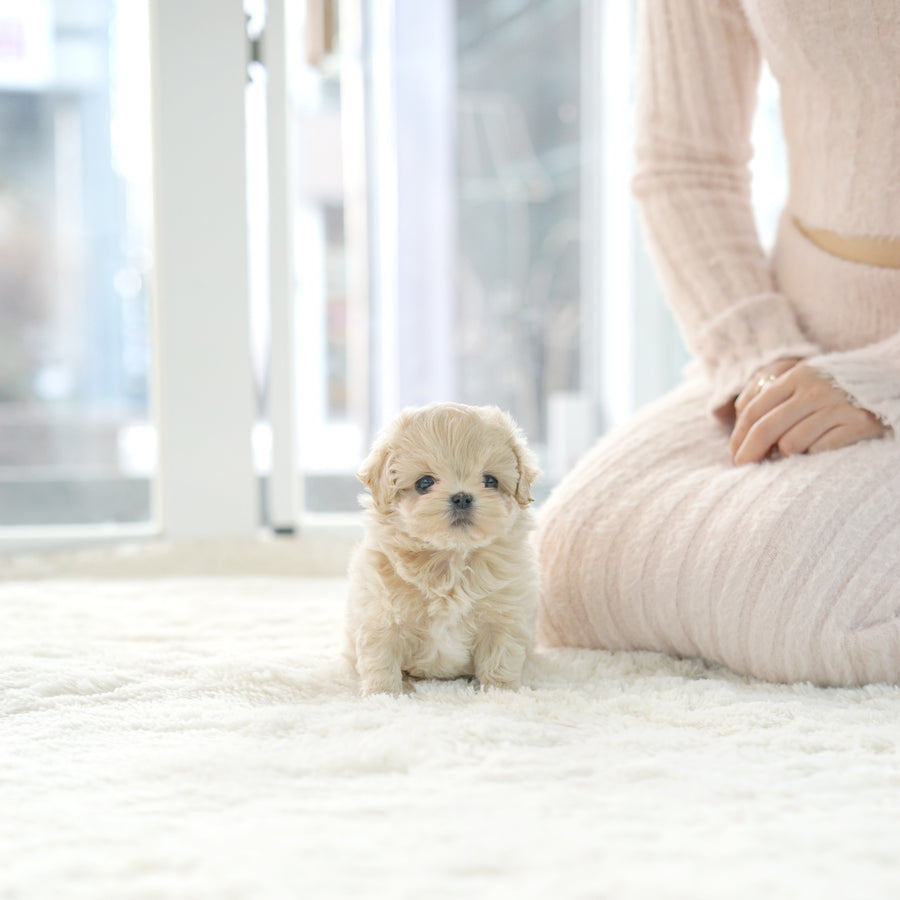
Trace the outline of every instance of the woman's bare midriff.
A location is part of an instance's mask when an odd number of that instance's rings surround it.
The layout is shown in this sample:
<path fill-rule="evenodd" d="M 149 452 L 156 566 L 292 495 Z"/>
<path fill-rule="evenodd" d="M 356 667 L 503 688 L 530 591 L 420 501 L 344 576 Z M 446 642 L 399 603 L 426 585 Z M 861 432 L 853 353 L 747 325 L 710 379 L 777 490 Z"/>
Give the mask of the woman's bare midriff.
<path fill-rule="evenodd" d="M 809 228 L 795 217 L 794 221 L 798 229 L 815 245 L 826 252 L 843 259 L 867 265 L 894 268 L 900 268 L 900 238 L 890 238 L 846 237 L 826 230 Z"/>

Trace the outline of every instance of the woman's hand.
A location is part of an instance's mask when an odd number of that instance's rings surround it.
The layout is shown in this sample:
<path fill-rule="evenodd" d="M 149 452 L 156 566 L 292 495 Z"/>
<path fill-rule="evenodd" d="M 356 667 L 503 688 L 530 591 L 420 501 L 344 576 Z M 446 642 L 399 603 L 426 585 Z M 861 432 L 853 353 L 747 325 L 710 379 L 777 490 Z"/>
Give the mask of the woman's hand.
<path fill-rule="evenodd" d="M 785 359 L 760 369 L 735 401 L 736 419 L 730 442 L 730 450 L 735 464 L 760 462 L 776 450 L 785 456 L 803 453 L 816 453 L 883 436 L 887 430 L 886 426 L 870 412 L 854 405 L 847 394 L 816 369 L 796 359 Z"/>

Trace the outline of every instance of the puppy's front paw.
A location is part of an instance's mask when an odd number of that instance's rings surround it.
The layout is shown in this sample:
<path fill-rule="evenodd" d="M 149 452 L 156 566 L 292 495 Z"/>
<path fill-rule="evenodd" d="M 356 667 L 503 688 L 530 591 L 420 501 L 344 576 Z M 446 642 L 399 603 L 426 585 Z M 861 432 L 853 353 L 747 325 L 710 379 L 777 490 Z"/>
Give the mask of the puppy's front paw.
<path fill-rule="evenodd" d="M 360 686 L 360 692 L 363 697 L 379 694 L 387 694 L 398 696 L 403 693 L 403 682 L 402 675 L 398 672 L 396 676 L 392 673 L 380 673 L 361 678 Z"/>
<path fill-rule="evenodd" d="M 506 690 L 517 691 L 520 687 L 525 658 L 525 650 L 520 644 L 503 640 L 502 636 L 491 640 L 484 639 L 476 648 L 475 659 L 475 672 L 483 690 Z"/>

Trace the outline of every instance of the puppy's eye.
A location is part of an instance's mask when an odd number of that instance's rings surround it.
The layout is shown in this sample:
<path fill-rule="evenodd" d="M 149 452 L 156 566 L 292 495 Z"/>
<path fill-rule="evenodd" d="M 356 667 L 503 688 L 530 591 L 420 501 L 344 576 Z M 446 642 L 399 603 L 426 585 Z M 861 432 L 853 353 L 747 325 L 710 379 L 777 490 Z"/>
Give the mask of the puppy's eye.
<path fill-rule="evenodd" d="M 484 477 L 484 483 L 485 487 L 493 489 L 499 489 L 499 483 L 497 478 L 487 473 Z"/>
<path fill-rule="evenodd" d="M 420 494 L 425 494 L 435 483 L 434 477 L 427 475 L 420 478 L 415 484 L 416 491 Z"/>

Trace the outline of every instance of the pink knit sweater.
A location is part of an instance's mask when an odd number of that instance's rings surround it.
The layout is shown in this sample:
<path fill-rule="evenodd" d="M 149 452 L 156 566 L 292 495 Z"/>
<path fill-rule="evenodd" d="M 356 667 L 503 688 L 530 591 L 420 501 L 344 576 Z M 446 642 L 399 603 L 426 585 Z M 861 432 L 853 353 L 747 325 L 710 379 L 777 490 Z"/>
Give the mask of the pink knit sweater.
<path fill-rule="evenodd" d="M 787 212 L 809 226 L 849 236 L 900 236 L 900 2 L 887 0 L 642 0 L 637 115 L 638 143 L 634 188 L 658 266 L 687 342 L 702 363 L 711 381 L 710 409 L 720 409 L 735 396 L 758 367 L 783 356 L 806 356 L 852 396 L 900 432 L 900 334 L 888 310 L 877 342 L 853 339 L 858 330 L 853 309 L 842 306 L 827 311 L 847 340 L 840 346 L 829 346 L 803 328 L 797 317 L 797 299 L 782 293 L 756 234 L 750 198 L 750 138 L 761 59 L 764 55 L 780 85 L 790 164 L 790 193 Z"/>

